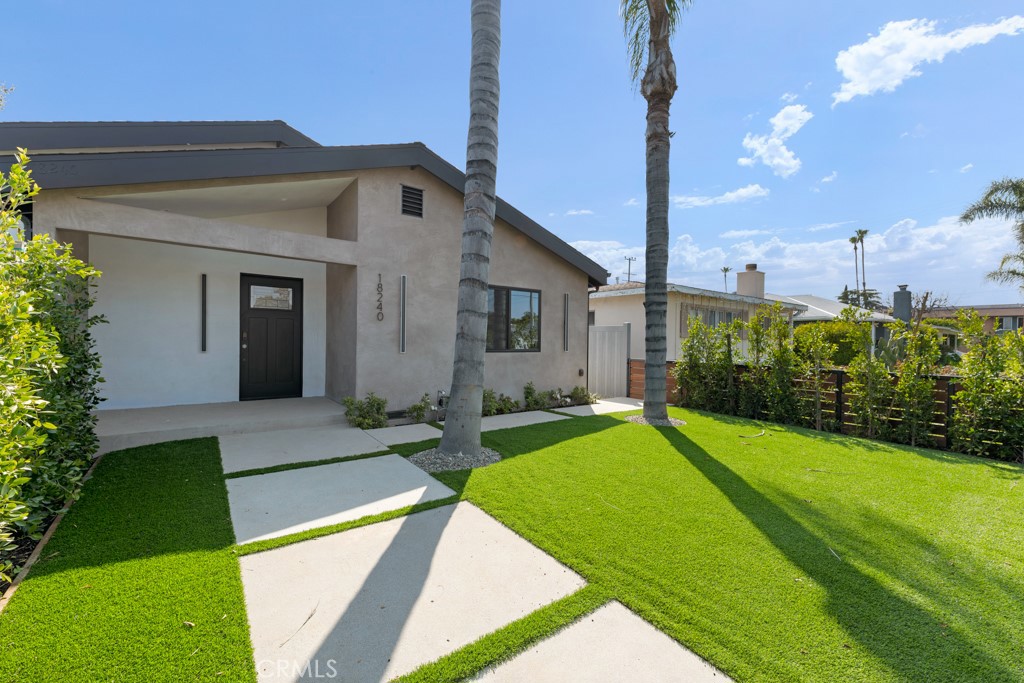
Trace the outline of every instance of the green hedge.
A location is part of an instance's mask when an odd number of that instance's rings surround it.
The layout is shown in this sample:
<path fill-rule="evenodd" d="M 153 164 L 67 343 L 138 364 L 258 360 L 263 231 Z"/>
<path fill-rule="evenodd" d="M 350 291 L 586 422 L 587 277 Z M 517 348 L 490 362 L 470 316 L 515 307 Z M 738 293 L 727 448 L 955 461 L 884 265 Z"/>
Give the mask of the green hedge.
<path fill-rule="evenodd" d="M 18 160 L 7 175 L 0 174 L 0 581 L 10 580 L 11 559 L 20 544 L 41 538 L 46 523 L 70 498 L 74 498 L 97 445 L 92 411 L 99 403 L 100 362 L 90 329 L 102 319 L 89 313 L 92 301 L 90 280 L 100 273 L 72 256 L 70 246 L 58 244 L 44 234 L 24 242 L 20 227 L 20 208 L 39 192 L 26 167 L 29 158 L 19 149 Z"/>

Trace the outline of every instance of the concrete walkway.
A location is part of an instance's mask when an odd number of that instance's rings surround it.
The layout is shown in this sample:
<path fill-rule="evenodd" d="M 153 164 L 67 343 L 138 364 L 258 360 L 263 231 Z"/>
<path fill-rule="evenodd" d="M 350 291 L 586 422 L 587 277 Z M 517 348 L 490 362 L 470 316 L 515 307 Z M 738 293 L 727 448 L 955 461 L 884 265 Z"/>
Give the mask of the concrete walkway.
<path fill-rule="evenodd" d="M 404 674 L 463 647 L 583 587 L 585 580 L 468 502 L 460 502 L 239 558 L 259 681 L 279 683 L 305 680 L 384 681 Z M 393 454 L 226 480 L 232 520 L 239 544 L 325 526 L 452 495 L 452 491 L 401 457 Z M 727 679 L 625 608 L 613 602 L 481 676 L 485 680 L 581 680 L 698 681 Z M 373 434 L 339 425 L 221 437 L 224 466 L 232 471 L 379 451 L 383 442 L 400 443 L 420 440 L 427 425 L 408 425 Z M 487 418 L 492 429 L 570 419 L 543 411 Z"/>
<path fill-rule="evenodd" d="M 601 415 L 613 413 L 637 410 L 643 408 L 643 402 L 638 399 L 620 397 L 618 398 L 602 399 L 598 400 L 596 404 L 575 406 L 555 409 L 557 412 L 574 416 L 584 416 Z"/>
<path fill-rule="evenodd" d="M 316 427 L 334 424 L 346 424 L 343 408 L 338 403 L 323 397 L 170 406 L 151 408 L 98 410 L 96 432 L 100 440 L 99 454 L 121 449 L 169 441 L 202 437 Z"/>
<path fill-rule="evenodd" d="M 236 543 L 247 543 L 354 520 L 363 517 L 453 495 L 453 491 L 397 455 L 391 455 L 226 480 Z"/>
<path fill-rule="evenodd" d="M 482 673 L 474 679 L 491 683 L 518 683 L 525 680 L 534 683 L 629 681 L 649 683 L 675 683 L 681 681 L 689 683 L 725 683 L 731 679 L 617 602 L 611 602 L 510 660 Z"/>

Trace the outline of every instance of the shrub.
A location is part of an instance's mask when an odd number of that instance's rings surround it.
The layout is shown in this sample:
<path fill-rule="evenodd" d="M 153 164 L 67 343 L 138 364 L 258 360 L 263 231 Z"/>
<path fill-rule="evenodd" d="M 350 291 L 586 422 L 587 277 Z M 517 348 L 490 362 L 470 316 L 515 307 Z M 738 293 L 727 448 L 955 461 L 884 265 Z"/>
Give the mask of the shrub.
<path fill-rule="evenodd" d="M 342 402 L 346 410 L 346 416 L 351 425 L 361 429 L 370 429 L 386 427 L 388 423 L 386 411 L 387 400 L 370 392 L 363 401 L 350 397 L 345 397 Z"/>
<path fill-rule="evenodd" d="M 826 376 L 833 363 L 833 359 L 837 351 L 837 345 L 831 342 L 827 330 L 819 326 L 806 325 L 808 332 L 804 333 L 802 341 L 802 350 L 801 373 L 805 381 L 805 390 L 801 397 L 806 405 L 804 414 L 809 416 L 808 421 L 815 429 L 820 431 L 831 425 L 835 421 L 826 417 L 822 408 L 822 397 L 826 387 Z"/>
<path fill-rule="evenodd" d="M 580 386 L 575 386 L 570 393 L 570 399 L 573 405 L 583 405 L 596 403 L 600 397 L 596 394 L 590 392 L 586 387 Z"/>
<path fill-rule="evenodd" d="M 524 408 L 528 411 L 545 409 L 549 406 L 551 399 L 550 392 L 538 392 L 535 387 L 532 381 L 524 385 Z"/>
<path fill-rule="evenodd" d="M 932 376 L 936 371 L 941 356 L 940 335 L 930 327 L 921 325 L 912 327 L 900 320 L 890 326 L 891 338 L 899 350 L 900 358 L 896 365 L 892 399 L 896 414 L 890 429 L 890 440 L 911 445 L 934 445 L 934 439 L 929 436 L 935 411 L 935 399 L 934 395 L 935 381 Z"/>
<path fill-rule="evenodd" d="M 78 494 L 79 485 L 97 446 L 93 411 L 100 401 L 98 393 L 100 362 L 90 329 L 103 319 L 87 314 L 92 303 L 91 280 L 100 273 L 72 256 L 70 246 L 57 244 L 45 234 L 26 241 L 18 230 L 20 207 L 39 192 L 26 167 L 29 158 L 20 149 L 8 176 L 0 175 L 0 336 L 0 580 L 9 580 L 10 558 L 21 536 L 38 541 L 49 518 Z"/>
<path fill-rule="evenodd" d="M 988 336 L 983 331 L 984 320 L 973 310 L 959 312 L 957 322 L 967 349 L 960 366 L 960 390 L 953 396 L 954 408 L 951 432 L 952 447 L 961 452 L 1012 461 L 1024 460 L 1024 335 L 1020 331 Z"/>
<path fill-rule="evenodd" d="M 427 413 L 435 409 L 431 402 L 429 394 L 425 393 L 419 401 L 411 405 L 406 412 L 406 416 L 417 423 L 421 423 L 425 421 Z"/>
<path fill-rule="evenodd" d="M 863 317 L 852 309 L 848 309 L 843 312 L 844 319 L 856 324 L 856 341 L 859 351 L 848 367 L 848 381 L 846 390 L 850 407 L 849 418 L 856 427 L 856 431 L 861 435 L 873 438 L 887 438 L 893 402 L 893 386 L 886 363 L 880 355 L 872 352 L 871 333 L 871 323 L 867 321 L 866 312 Z"/>
<path fill-rule="evenodd" d="M 850 321 L 838 319 L 837 320 L 816 322 L 803 324 L 795 327 L 793 333 L 794 342 L 798 356 L 804 359 L 807 353 L 807 346 L 811 336 L 821 334 L 826 342 L 835 346 L 836 350 L 830 363 L 840 366 L 848 366 L 860 350 L 857 344 L 857 333 L 856 324 Z"/>
<path fill-rule="evenodd" d="M 689 334 L 681 343 L 681 355 L 673 369 L 679 392 L 679 402 L 682 406 L 718 412 L 735 413 L 735 390 L 733 356 L 733 349 L 738 330 L 737 322 L 730 325 L 723 323 L 714 329 L 696 317 L 689 321 Z"/>

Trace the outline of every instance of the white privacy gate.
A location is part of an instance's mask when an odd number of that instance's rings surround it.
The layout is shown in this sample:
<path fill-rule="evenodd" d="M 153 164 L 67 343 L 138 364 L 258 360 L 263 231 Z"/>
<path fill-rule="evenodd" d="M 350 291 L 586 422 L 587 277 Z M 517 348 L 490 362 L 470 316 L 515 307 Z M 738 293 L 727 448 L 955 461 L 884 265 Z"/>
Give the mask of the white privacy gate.
<path fill-rule="evenodd" d="M 627 396 L 630 324 L 614 326 L 589 326 L 589 350 L 588 365 L 589 391 L 606 398 Z"/>

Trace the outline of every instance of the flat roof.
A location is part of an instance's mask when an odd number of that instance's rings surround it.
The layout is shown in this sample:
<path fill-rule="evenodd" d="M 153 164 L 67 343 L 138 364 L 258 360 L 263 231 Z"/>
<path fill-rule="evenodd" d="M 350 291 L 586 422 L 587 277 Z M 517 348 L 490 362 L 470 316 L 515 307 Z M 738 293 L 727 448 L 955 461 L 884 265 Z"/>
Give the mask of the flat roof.
<path fill-rule="evenodd" d="M 318 143 L 280 120 L 261 121 L 175 121 L 37 122 L 0 122 L 0 150 L 12 150 L 20 147 L 28 149 L 82 149 L 112 147 L 152 147 L 156 146 L 264 143 L 276 143 L 280 146 L 291 147 L 318 146 Z"/>

